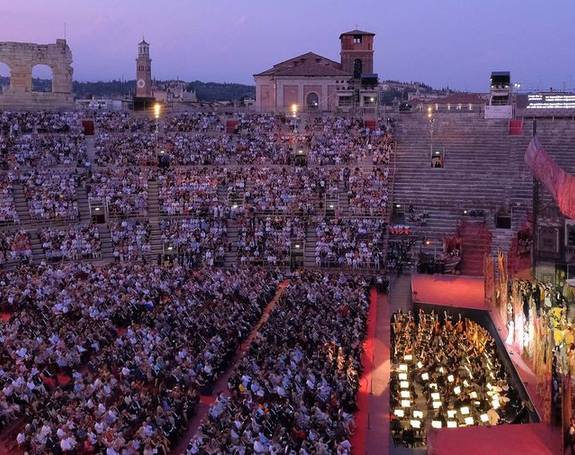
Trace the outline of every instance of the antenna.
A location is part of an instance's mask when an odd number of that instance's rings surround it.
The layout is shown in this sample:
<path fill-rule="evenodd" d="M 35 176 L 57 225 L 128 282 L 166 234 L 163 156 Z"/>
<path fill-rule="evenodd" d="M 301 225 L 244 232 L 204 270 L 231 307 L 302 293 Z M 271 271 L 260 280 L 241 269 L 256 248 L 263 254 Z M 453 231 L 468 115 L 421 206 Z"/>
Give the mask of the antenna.
<path fill-rule="evenodd" d="M 64 38 L 66 41 L 67 37 L 67 24 L 68 23 L 64 22 Z"/>

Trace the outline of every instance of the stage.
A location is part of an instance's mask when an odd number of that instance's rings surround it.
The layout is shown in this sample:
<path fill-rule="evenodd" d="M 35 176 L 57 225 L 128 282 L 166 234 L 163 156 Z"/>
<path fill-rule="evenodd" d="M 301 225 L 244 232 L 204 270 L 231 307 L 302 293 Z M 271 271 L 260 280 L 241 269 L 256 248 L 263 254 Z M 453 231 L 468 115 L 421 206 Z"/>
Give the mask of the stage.
<path fill-rule="evenodd" d="M 556 455 L 561 453 L 560 433 L 557 428 L 554 432 L 548 424 L 537 423 L 533 424 L 500 425 L 492 427 L 476 427 L 433 430 L 429 432 L 428 449 L 428 455 L 452 455 L 456 454 L 475 455 Z"/>
<path fill-rule="evenodd" d="M 530 367 L 521 356 L 514 351 L 513 347 L 503 343 L 507 336 L 507 330 L 497 313 L 490 310 L 485 303 L 484 281 L 482 277 L 438 275 L 425 275 L 413 274 L 411 282 L 412 301 L 414 305 L 425 305 L 434 307 L 438 310 L 459 311 L 469 314 L 481 314 L 490 322 L 499 339 L 498 348 L 504 349 L 540 420 L 544 414 L 542 398 L 537 392 L 537 379 Z M 435 430 L 430 437 L 433 443 L 430 447 L 430 454 L 446 454 L 463 453 L 467 455 L 524 454 L 561 454 L 561 441 L 559 431 L 553 432 L 550 426 L 544 423 L 534 423 L 521 425 L 502 425 L 494 427 L 476 427 Z"/>
<path fill-rule="evenodd" d="M 412 276 L 412 303 L 421 303 L 459 308 L 486 310 L 484 292 L 484 281 L 482 277 L 443 275 L 422 275 L 416 274 Z"/>

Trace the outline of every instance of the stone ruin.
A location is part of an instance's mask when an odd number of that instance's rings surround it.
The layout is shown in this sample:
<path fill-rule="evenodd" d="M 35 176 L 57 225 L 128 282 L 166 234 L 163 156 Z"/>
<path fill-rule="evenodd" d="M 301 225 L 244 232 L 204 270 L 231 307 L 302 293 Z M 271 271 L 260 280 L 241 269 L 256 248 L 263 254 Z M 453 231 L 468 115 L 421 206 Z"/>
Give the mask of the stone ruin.
<path fill-rule="evenodd" d="M 43 44 L 8 42 L 0 42 L 0 62 L 6 64 L 10 70 L 10 86 L 0 94 L 0 109 L 30 110 L 41 109 L 64 109 L 73 107 L 74 99 L 72 91 L 73 83 L 72 52 L 64 39 L 58 39 L 55 44 Z M 40 64 L 49 66 L 52 71 L 52 92 L 38 92 L 32 90 L 32 71 L 33 67 Z"/>

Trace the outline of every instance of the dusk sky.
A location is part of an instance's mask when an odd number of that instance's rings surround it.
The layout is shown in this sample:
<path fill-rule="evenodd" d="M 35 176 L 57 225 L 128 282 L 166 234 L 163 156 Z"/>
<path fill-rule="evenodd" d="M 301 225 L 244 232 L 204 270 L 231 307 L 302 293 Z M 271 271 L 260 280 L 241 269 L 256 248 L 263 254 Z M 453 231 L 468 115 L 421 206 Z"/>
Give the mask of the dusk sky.
<path fill-rule="evenodd" d="M 375 69 L 382 79 L 425 82 L 435 87 L 449 86 L 458 89 L 485 91 L 491 70 L 511 70 L 513 79 L 528 88 L 573 88 L 575 84 L 575 61 L 573 56 L 575 5 L 573 0 L 412 0 L 394 1 L 372 0 L 114 0 L 1 0 L 0 5 L 0 41 L 53 42 L 64 35 L 64 22 L 74 58 L 74 77 L 78 80 L 134 79 L 137 44 L 144 34 L 151 47 L 153 77 L 161 79 L 176 78 L 207 81 L 253 83 L 252 74 L 267 69 L 275 63 L 311 50 L 334 60 L 339 60 L 339 33 L 357 28 L 376 33 L 375 50 Z"/>

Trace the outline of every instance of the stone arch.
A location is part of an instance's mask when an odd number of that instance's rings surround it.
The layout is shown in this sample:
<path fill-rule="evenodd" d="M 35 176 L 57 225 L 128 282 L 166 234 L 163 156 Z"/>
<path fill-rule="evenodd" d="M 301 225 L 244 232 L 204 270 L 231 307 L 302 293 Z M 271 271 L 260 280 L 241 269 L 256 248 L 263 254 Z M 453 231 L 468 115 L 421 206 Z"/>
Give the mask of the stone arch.
<path fill-rule="evenodd" d="M 8 91 L 10 87 L 11 74 L 11 70 L 10 66 L 6 63 L 0 60 L 0 95 Z M 4 80 L 4 78 L 7 78 L 7 81 Z"/>
<path fill-rule="evenodd" d="M 0 60 L 9 66 L 11 70 L 10 77 L 10 87 L 8 91 L 0 95 L 0 107 L 5 107 L 29 109 L 39 108 L 43 109 L 71 107 L 73 103 L 72 86 L 72 53 L 65 40 L 58 39 L 55 44 L 44 44 L 5 42 L 0 42 Z M 32 74 L 33 68 L 38 65 L 48 65 L 52 71 L 52 84 L 50 92 L 38 92 L 32 90 Z"/>
<path fill-rule="evenodd" d="M 51 66 L 43 63 L 38 63 L 33 65 L 31 69 L 31 81 L 30 86 L 32 92 L 38 92 L 45 93 L 53 91 L 54 71 Z"/>
<path fill-rule="evenodd" d="M 319 108 L 319 101 L 320 103 L 319 95 L 314 91 L 310 92 L 306 95 L 306 108 L 309 110 L 318 110 Z"/>

